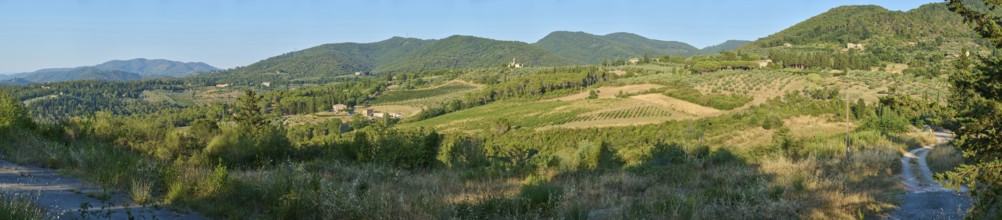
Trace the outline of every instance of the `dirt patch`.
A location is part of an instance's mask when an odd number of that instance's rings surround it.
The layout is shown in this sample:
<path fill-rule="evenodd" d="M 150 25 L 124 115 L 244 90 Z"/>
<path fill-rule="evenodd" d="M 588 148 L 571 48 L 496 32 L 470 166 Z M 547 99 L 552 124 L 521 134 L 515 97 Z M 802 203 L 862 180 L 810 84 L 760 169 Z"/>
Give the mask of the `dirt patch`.
<path fill-rule="evenodd" d="M 618 76 L 622 76 L 626 74 L 627 72 L 623 70 L 617 70 L 619 69 L 611 71 L 610 72 Z"/>
<path fill-rule="evenodd" d="M 895 63 L 891 63 L 886 65 L 885 70 L 887 72 L 899 74 L 902 74 L 904 70 L 908 68 L 909 66 L 906 64 Z"/>
<path fill-rule="evenodd" d="M 739 149 L 757 146 L 764 146 L 772 143 L 773 131 L 765 129 L 760 127 L 734 132 L 728 136 L 730 137 L 724 141 L 724 145 L 730 147 L 734 147 Z"/>
<path fill-rule="evenodd" d="M 617 94 L 621 92 L 629 94 L 644 92 L 653 89 L 664 87 L 665 86 L 654 84 L 638 84 L 636 85 L 630 85 L 615 87 L 601 87 L 597 89 L 599 98 L 615 98 Z M 589 95 L 589 91 L 585 91 L 580 93 L 572 95 L 561 97 L 553 100 L 567 101 L 578 100 L 586 99 Z"/>

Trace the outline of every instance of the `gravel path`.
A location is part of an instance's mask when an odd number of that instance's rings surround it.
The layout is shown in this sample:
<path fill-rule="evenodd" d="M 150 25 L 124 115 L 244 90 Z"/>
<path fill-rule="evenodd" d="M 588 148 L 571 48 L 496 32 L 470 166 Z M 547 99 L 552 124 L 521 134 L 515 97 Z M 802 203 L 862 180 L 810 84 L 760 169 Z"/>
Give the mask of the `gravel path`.
<path fill-rule="evenodd" d="M 58 219 L 128 219 L 132 217 L 136 219 L 207 219 L 194 213 L 179 213 L 166 208 L 148 207 L 143 207 L 131 201 L 128 196 L 121 193 L 107 193 L 101 188 L 70 177 L 63 176 L 53 170 L 35 167 L 18 165 L 5 161 L 0 161 L 0 190 L 12 194 L 26 195 L 37 198 L 39 204 L 56 213 Z M 83 206 L 90 206 L 86 209 L 82 209 Z M 101 196 L 105 200 L 98 200 Z"/>
<path fill-rule="evenodd" d="M 899 196 L 902 202 L 899 208 L 890 214 L 889 219 L 962 219 L 971 207 L 971 200 L 966 190 L 956 191 L 952 189 L 944 188 L 932 178 L 932 173 L 926 161 L 926 157 L 935 145 L 912 150 L 906 154 L 902 156 L 902 177 L 907 193 Z M 936 138 L 940 141 L 936 144 L 946 143 L 953 138 L 952 134 L 936 132 Z"/>

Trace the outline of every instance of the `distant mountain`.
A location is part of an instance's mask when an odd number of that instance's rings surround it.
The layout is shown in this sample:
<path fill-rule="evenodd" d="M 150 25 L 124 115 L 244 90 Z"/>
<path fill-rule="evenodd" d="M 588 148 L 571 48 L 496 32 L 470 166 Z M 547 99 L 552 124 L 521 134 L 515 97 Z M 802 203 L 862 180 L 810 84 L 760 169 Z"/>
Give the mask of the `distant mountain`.
<path fill-rule="evenodd" d="M 142 79 L 142 76 L 138 74 L 117 70 L 106 70 L 93 67 L 77 67 L 79 68 L 61 69 L 46 69 L 37 71 L 17 79 L 20 79 L 32 82 L 54 82 L 76 80 L 87 80 L 110 81 L 120 81 L 137 80 Z"/>
<path fill-rule="evenodd" d="M 159 59 L 149 59 L 140 58 L 128 60 L 116 60 L 110 61 L 94 66 L 96 68 L 106 70 L 116 70 L 128 72 L 137 73 L 144 77 L 155 77 L 159 76 L 178 77 L 184 76 L 196 73 L 207 72 L 218 70 L 217 68 L 201 62 L 182 62 Z"/>
<path fill-rule="evenodd" d="M 599 63 L 604 59 L 612 59 L 634 57 L 639 57 L 645 54 L 652 57 L 668 55 L 681 56 L 687 56 L 699 53 L 699 49 L 685 43 L 673 41 L 665 41 L 649 39 L 632 33 L 614 33 L 602 36 L 581 32 L 555 31 L 533 44 L 557 55 L 581 62 L 595 64 Z"/>
<path fill-rule="evenodd" d="M 963 22 L 960 16 L 948 10 L 946 5 L 942 3 L 930 3 L 906 12 L 892 11 L 874 5 L 837 7 L 792 26 L 786 29 L 755 41 L 744 46 L 743 49 L 777 47 L 788 43 L 792 45 L 840 45 L 844 47 L 847 43 L 858 43 L 875 40 L 903 45 L 908 42 L 933 41 L 935 37 L 946 38 L 972 38 L 974 34 L 970 27 Z"/>
<path fill-rule="evenodd" d="M 6 78 L 4 79 L 0 79 L 0 85 L 26 85 L 32 83 L 32 82 L 19 78 Z"/>
<path fill-rule="evenodd" d="M 752 41 L 736 40 L 729 40 L 719 44 L 715 45 L 706 47 L 700 50 L 700 54 L 713 54 L 718 53 L 723 51 L 727 51 L 736 49 Z"/>
<path fill-rule="evenodd" d="M 41 69 L 33 72 L 14 74 L 1 78 L 10 81 L 12 85 L 15 82 L 54 82 L 74 80 L 122 81 L 138 80 L 146 78 L 177 77 L 185 76 L 196 73 L 214 71 L 218 69 L 202 62 L 182 62 L 159 59 L 146 59 L 141 58 L 129 60 L 116 60 L 110 61 L 94 66 L 87 66 L 72 68 L 53 68 Z"/>

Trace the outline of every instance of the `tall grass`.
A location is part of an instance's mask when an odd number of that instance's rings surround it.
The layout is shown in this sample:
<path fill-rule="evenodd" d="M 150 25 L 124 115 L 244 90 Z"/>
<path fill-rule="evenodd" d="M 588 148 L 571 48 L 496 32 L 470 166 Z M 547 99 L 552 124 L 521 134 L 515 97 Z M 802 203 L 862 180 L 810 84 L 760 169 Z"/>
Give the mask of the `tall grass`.
<path fill-rule="evenodd" d="M 17 194 L 13 194 L 4 192 L 0 192 L 0 219 L 21 219 L 25 220 L 46 219 L 52 219 L 56 216 L 52 212 L 36 204 L 37 198 L 29 195 Z"/>

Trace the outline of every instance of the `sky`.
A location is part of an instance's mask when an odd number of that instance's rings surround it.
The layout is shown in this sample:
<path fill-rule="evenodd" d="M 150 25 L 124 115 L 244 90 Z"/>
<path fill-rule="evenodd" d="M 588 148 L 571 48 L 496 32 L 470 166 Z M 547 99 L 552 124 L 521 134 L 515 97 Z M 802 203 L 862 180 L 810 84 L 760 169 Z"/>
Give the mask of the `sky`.
<path fill-rule="evenodd" d="M 384 40 L 396 36 L 438 40 L 456 34 L 533 43 L 554 31 L 581 31 L 602 35 L 617 32 L 630 32 L 654 39 L 686 42 L 700 48 L 721 43 L 729 39 L 754 40 L 779 31 L 835 7 L 843 5 L 879 5 L 891 10 L 906 11 L 937 0 L 628 0 L 607 1 L 587 0 L 441 0 L 418 1 L 384 0 L 333 1 L 307 0 L 75 0 L 53 1 L 27 0 L 0 0 L 0 73 L 28 72 L 43 68 L 95 65 L 106 61 L 138 58 L 165 59 L 189 62 L 204 62 L 220 68 L 244 66 L 266 58 L 327 43 L 354 42 L 366 43 Z"/>

